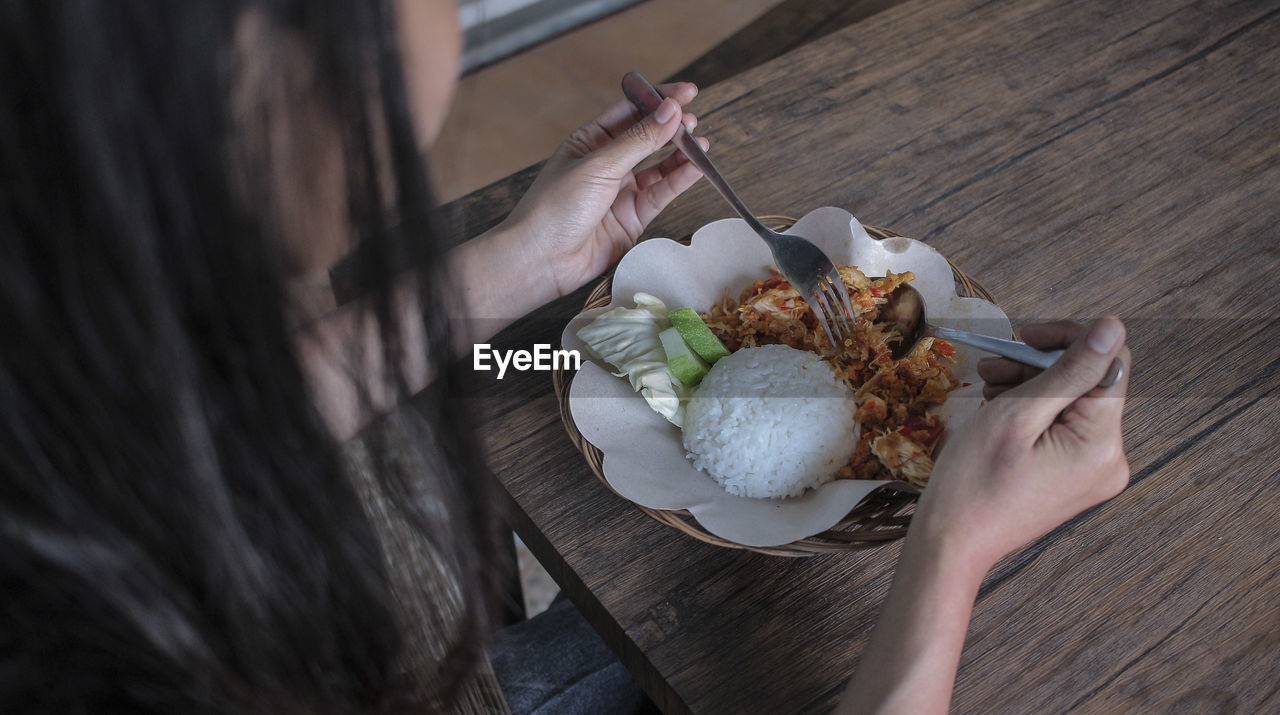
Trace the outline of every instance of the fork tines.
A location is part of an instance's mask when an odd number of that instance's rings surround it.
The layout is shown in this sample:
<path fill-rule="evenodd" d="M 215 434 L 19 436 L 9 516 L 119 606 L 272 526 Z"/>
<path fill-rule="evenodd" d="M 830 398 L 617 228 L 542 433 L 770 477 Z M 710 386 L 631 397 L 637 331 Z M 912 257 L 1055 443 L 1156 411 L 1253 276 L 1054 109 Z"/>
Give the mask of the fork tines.
<path fill-rule="evenodd" d="M 832 268 L 817 277 L 814 293 L 810 306 L 834 346 L 845 346 L 853 337 L 854 314 L 845 285 L 836 268 Z"/>

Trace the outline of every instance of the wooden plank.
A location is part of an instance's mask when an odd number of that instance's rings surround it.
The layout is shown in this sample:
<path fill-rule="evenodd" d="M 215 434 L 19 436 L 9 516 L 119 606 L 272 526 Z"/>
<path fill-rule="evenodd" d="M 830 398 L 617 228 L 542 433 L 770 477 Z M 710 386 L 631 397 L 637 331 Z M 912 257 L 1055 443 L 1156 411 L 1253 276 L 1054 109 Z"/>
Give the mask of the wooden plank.
<path fill-rule="evenodd" d="M 1249 713 L 1279 706 L 1272 667 L 1280 640 L 1276 412 L 1280 370 L 1273 335 L 1280 318 L 1280 46 L 1280 2 L 1154 0 L 1147 3 L 945 0 L 903 4 L 704 92 L 697 104 L 717 161 L 757 211 L 799 214 L 821 205 L 844 206 L 866 221 L 926 239 L 991 288 L 1015 320 L 1119 313 L 1129 318 L 1137 365 L 1125 427 L 1135 482 L 1122 496 L 1066 525 L 998 565 L 983 587 L 957 684 L 957 712 L 1233 708 Z M 808 712 L 830 708 L 855 665 L 891 578 L 898 547 L 833 557 L 787 560 L 707 547 L 652 521 L 597 483 L 564 436 L 546 376 L 529 373 L 482 385 L 469 398 L 485 414 L 492 463 L 514 501 L 521 534 L 664 709 L 670 712 Z M 700 186 L 662 215 L 650 235 L 681 235 L 728 212 L 708 188 Z M 512 346 L 554 341 L 583 292 L 537 313 L 500 338 Z M 469 216 L 481 226 L 510 201 L 510 189 L 494 189 Z"/>
<path fill-rule="evenodd" d="M 757 66 L 900 3 L 905 0 L 784 0 L 752 23 L 673 74 L 667 81 L 687 81 L 706 87 Z"/>
<path fill-rule="evenodd" d="M 1236 417 L 1195 434 L 1198 449 L 1183 451 L 1161 468 L 1163 478 L 1143 479 L 1110 508 L 1118 513 L 1060 541 L 1020 574 L 1016 587 L 998 587 L 983 600 L 974 617 L 956 693 L 957 711 L 986 709 L 1038 702 L 1053 703 L 1049 710 L 1163 712 L 1185 707 L 1198 712 L 1216 700 L 1245 712 L 1274 712 L 1280 703 L 1273 666 L 1280 635 L 1280 585 L 1276 584 L 1280 544 L 1275 538 L 1280 501 L 1259 497 L 1274 486 L 1280 447 L 1273 438 L 1275 409 L 1280 403 L 1280 382 L 1263 396 L 1230 400 L 1219 409 Z M 1057 611 L 1059 619 L 1047 618 L 1044 611 Z"/>

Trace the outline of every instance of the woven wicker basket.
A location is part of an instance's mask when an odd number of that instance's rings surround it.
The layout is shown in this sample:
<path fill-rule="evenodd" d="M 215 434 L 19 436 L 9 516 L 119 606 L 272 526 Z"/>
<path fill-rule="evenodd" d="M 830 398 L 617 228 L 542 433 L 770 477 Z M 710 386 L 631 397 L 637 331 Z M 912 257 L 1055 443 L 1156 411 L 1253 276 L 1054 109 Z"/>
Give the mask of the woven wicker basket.
<path fill-rule="evenodd" d="M 636 504 L 637 508 L 654 519 L 701 541 L 726 548 L 747 550 L 769 555 L 796 557 L 852 551 L 873 547 L 898 539 L 905 535 L 914 509 L 916 495 L 889 489 L 881 489 L 874 492 L 860 503 L 840 522 L 829 530 L 785 545 L 770 547 L 751 547 L 725 540 L 708 532 L 685 510 L 659 510 Z M 568 406 L 569 390 L 575 372 L 557 368 L 553 373 L 553 383 L 563 421 L 570 440 L 584 456 L 593 474 L 612 491 L 602 472 L 603 453 L 587 441 L 575 425 Z M 959 295 L 996 302 L 988 291 L 951 264 Z M 611 300 L 612 275 L 602 280 L 592 291 L 583 307 L 583 311 L 609 304 Z M 775 230 L 786 230 L 796 219 L 782 216 L 762 216 L 761 221 Z M 866 230 L 873 238 L 881 239 L 900 235 L 886 229 L 866 226 Z"/>

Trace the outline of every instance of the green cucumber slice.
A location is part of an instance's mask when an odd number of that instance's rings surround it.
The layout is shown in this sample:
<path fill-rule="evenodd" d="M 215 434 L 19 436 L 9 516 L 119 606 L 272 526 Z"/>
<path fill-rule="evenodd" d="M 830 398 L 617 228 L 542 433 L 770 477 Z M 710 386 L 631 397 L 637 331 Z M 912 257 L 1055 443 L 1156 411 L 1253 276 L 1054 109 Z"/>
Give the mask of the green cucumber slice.
<path fill-rule="evenodd" d="M 675 377 L 686 385 L 691 387 L 697 385 L 708 372 L 709 366 L 690 347 L 681 336 L 677 328 L 673 327 L 660 332 L 659 337 L 667 357 L 667 363 Z"/>
<path fill-rule="evenodd" d="M 731 354 L 701 318 L 699 314 L 691 308 L 682 308 L 668 313 L 668 317 L 683 339 L 694 352 L 708 363 L 712 363 Z"/>

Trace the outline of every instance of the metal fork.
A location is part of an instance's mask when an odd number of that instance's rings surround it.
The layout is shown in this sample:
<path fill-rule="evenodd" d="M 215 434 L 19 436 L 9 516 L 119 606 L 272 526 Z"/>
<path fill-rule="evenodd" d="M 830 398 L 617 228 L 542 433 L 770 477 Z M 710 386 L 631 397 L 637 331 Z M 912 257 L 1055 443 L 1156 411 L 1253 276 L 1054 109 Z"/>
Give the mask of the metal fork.
<path fill-rule="evenodd" d="M 843 346 L 853 336 L 854 314 L 847 291 L 837 269 L 825 253 L 810 241 L 799 236 L 775 232 L 761 223 L 732 189 L 714 164 L 690 134 L 681 125 L 672 141 L 704 175 L 748 225 L 770 248 L 775 264 L 785 278 L 801 295 L 834 346 Z M 628 72 L 622 80 L 622 89 L 626 97 L 645 114 L 654 113 L 663 100 L 662 94 L 638 72 Z"/>

